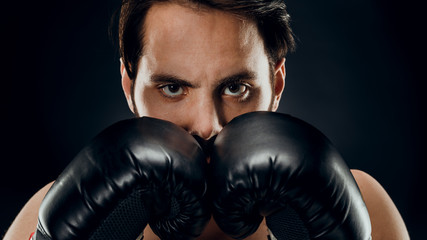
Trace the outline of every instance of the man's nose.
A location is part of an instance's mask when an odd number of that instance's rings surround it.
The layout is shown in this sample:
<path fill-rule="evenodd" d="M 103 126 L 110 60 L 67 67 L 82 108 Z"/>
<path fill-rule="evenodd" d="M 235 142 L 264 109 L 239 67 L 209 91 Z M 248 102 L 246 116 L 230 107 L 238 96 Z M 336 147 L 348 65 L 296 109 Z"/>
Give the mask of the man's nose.
<path fill-rule="evenodd" d="M 212 138 L 220 132 L 224 125 L 223 117 L 218 105 L 214 99 L 204 99 L 198 101 L 191 107 L 191 111 L 189 111 L 187 129 L 188 132 L 193 135 L 196 135 L 205 140 Z"/>

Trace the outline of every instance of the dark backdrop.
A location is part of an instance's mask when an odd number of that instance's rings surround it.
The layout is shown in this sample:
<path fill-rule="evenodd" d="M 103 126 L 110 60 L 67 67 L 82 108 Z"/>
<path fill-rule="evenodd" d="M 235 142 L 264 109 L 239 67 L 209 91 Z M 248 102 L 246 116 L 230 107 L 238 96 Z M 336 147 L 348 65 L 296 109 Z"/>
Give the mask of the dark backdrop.
<path fill-rule="evenodd" d="M 424 171 L 426 158 L 422 151 L 426 144 L 425 136 L 426 108 L 426 79 L 421 71 L 425 61 L 424 37 L 425 23 L 421 22 L 423 9 L 415 0 L 403 2 L 380 0 L 336 0 L 314 1 L 288 0 L 288 7 L 293 19 L 292 24 L 298 40 L 298 47 L 296 52 L 287 57 L 287 80 L 280 110 L 301 118 L 323 131 L 335 144 L 351 167 L 364 170 L 376 178 L 390 194 L 402 215 L 413 239 L 421 239 L 422 226 L 426 227 L 427 199 L 423 192 L 427 187 Z M 117 44 L 110 41 L 108 34 L 108 26 L 112 15 L 119 5 L 119 1 L 106 0 L 86 1 L 35 1 L 23 0 L 2 2 L 1 27 L 2 54 L 1 73 L 1 102 L 0 231 L 4 232 L 23 205 L 34 192 L 55 178 L 79 150 L 98 132 L 114 122 L 131 116 L 121 90 Z"/>

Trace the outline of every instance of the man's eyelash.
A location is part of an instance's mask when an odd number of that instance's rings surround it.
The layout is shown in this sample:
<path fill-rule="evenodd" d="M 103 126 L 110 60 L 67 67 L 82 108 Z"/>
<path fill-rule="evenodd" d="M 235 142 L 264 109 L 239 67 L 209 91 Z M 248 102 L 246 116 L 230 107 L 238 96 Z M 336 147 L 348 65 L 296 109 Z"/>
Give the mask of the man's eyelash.
<path fill-rule="evenodd" d="M 240 81 L 232 81 L 221 84 L 219 88 L 223 93 L 224 89 L 230 86 L 235 84 L 236 85 L 245 85 L 249 90 L 252 86 L 252 85 L 248 83 L 243 80 L 238 80 Z"/>

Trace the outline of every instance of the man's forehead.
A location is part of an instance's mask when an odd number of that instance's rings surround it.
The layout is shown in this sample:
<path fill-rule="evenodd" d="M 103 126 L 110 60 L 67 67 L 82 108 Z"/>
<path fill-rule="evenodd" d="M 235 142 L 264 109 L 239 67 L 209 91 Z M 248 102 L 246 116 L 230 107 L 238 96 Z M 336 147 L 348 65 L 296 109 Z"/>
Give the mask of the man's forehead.
<path fill-rule="evenodd" d="M 211 48 L 216 51 L 221 50 L 220 47 L 227 51 L 241 49 L 254 42 L 261 39 L 256 25 L 253 21 L 245 19 L 234 14 L 218 10 L 205 7 L 191 7 L 184 5 L 173 3 L 159 3 L 153 5 L 150 9 L 144 23 L 144 46 L 152 48 L 154 44 L 163 48 L 172 45 L 175 49 L 178 45 L 183 49 L 190 50 L 204 44 L 210 44 L 218 49 Z"/>
<path fill-rule="evenodd" d="M 195 84 L 203 79 L 207 79 L 212 83 L 216 82 L 242 72 L 252 72 L 258 75 L 263 72 L 264 65 L 268 65 L 267 55 L 261 38 L 254 23 L 240 19 L 232 14 L 217 10 L 199 12 L 193 9 L 180 5 L 168 3 L 169 4 L 156 4 L 148 12 L 144 30 L 143 55 L 140 62 L 144 66 L 146 74 L 159 74 L 173 76 L 183 79 Z"/>

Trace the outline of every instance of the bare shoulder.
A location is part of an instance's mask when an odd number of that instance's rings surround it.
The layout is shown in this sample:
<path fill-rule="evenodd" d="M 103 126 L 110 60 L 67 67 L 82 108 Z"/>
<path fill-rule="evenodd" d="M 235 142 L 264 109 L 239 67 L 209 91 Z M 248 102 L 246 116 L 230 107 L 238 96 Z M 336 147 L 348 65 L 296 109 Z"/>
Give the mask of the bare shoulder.
<path fill-rule="evenodd" d="M 28 202 L 26 203 L 9 228 L 5 236 L 4 235 L 4 240 L 23 239 L 27 239 L 31 236 L 29 235 L 36 230 L 38 214 L 39 208 L 42 201 L 47 192 L 50 188 L 53 183 L 53 181 L 45 186 L 32 196 Z"/>
<path fill-rule="evenodd" d="M 380 183 L 367 173 L 359 170 L 351 170 L 352 173 L 359 187 L 368 210 L 370 216 L 372 227 L 372 239 L 375 240 L 385 239 L 390 240 L 397 239 L 401 240 L 406 239 L 410 239 L 404 222 L 398 210 L 390 197 Z"/>

